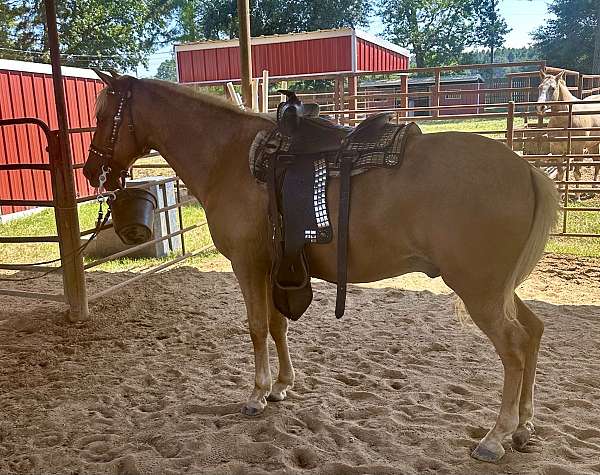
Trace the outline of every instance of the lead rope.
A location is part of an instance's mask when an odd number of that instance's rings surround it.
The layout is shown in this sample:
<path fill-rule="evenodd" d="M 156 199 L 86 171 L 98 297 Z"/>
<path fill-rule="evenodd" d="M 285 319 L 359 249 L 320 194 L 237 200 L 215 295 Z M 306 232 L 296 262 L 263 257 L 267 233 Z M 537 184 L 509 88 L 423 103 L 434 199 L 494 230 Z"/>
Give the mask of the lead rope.
<path fill-rule="evenodd" d="M 114 200 L 116 196 L 115 192 L 104 193 L 105 189 L 104 187 L 107 177 L 111 170 L 110 167 L 103 166 L 99 179 L 98 193 L 96 200 L 99 205 L 98 214 L 96 224 L 94 231 L 88 240 L 78 248 L 64 257 L 64 259 L 81 254 L 87 247 L 98 235 L 101 230 L 107 223 L 111 213 L 110 206 L 107 210 L 105 215 L 104 213 L 103 206 L 109 199 Z M 64 263 L 61 266 L 54 268 L 39 275 L 25 278 L 0 278 L 0 282 L 18 282 L 36 280 L 63 269 Z M 20 265 L 24 267 L 30 267 L 54 263 L 63 260 L 60 256 L 59 258 L 41 262 L 22 264 Z"/>

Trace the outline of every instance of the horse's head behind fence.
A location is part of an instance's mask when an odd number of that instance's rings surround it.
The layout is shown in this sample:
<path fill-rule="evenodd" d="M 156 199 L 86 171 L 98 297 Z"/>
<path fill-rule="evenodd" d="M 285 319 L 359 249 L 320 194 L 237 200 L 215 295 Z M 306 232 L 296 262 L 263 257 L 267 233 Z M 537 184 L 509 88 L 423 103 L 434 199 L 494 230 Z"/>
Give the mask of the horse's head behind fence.
<path fill-rule="evenodd" d="M 540 73 L 541 81 L 539 88 L 539 94 L 537 102 L 541 104 L 535 107 L 539 115 L 547 112 L 550 108 L 549 106 L 542 103 L 557 101 L 559 100 L 560 88 L 560 82 L 565 83 L 564 76 L 566 71 L 562 71 L 555 76 L 542 71 Z"/>
<path fill-rule="evenodd" d="M 92 186 L 98 187 L 100 183 L 99 178 L 104 173 L 106 180 L 104 187 L 109 190 L 113 190 L 119 187 L 120 180 L 127 172 L 136 159 L 148 152 L 148 148 L 139 133 L 136 134 L 132 104 L 135 86 L 138 81 L 133 77 L 116 75 L 110 76 L 99 71 L 94 70 L 107 86 L 98 96 L 96 104 L 96 111 L 97 127 L 92 139 L 87 160 L 84 166 L 83 173 Z"/>

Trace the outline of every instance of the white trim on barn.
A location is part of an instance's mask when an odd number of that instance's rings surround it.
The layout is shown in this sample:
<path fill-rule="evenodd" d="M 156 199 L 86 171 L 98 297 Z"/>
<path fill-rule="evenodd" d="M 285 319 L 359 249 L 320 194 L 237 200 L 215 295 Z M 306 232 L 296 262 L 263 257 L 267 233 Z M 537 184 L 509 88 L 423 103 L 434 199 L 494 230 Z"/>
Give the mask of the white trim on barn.
<path fill-rule="evenodd" d="M 356 30 L 352 30 L 351 47 L 351 68 L 353 72 L 357 72 L 357 37 Z"/>
<path fill-rule="evenodd" d="M 0 70 L 4 70 L 45 74 L 52 75 L 52 69 L 50 64 L 38 63 L 14 60 L 0 59 Z M 61 69 L 63 76 L 76 77 L 83 78 L 98 79 L 97 75 L 90 69 L 63 66 Z"/>

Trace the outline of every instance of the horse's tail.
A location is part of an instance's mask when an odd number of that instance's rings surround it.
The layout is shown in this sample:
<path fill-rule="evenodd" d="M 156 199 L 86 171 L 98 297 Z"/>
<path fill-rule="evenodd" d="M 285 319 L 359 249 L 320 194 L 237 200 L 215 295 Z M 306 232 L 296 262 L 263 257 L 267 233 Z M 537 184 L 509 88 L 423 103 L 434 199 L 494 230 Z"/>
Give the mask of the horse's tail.
<path fill-rule="evenodd" d="M 542 255 L 550 233 L 557 219 L 558 201 L 558 195 L 555 183 L 544 173 L 537 168 L 532 166 L 530 170 L 534 194 L 534 214 L 529 235 L 515 266 L 507 281 L 505 288 L 503 305 L 504 315 L 510 319 L 516 319 L 516 307 L 514 291 L 531 273 Z"/>

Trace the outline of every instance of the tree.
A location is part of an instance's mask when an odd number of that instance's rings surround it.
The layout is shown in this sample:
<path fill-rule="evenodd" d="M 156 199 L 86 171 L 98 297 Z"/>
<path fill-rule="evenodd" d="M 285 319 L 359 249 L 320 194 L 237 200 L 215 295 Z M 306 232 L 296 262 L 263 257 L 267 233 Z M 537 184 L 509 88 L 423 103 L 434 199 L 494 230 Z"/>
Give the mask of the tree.
<path fill-rule="evenodd" d="M 57 13 L 63 63 L 67 65 L 86 67 L 93 65 L 105 68 L 132 69 L 140 63 L 146 65 L 149 56 L 159 46 L 171 37 L 171 20 L 175 11 L 176 0 L 58 0 L 57 5 Z M 9 38 L 21 51 L 13 52 L 16 59 L 33 60 L 48 60 L 47 35 L 45 25 L 45 13 L 43 0 L 14 0 L 3 4 L 13 5 L 12 11 L 15 13 L 11 22 L 0 24 L 0 41 L 4 38 Z"/>
<path fill-rule="evenodd" d="M 536 49 L 531 47 L 519 48 L 511 48 L 499 47 L 495 52 L 495 60 L 498 62 L 520 62 L 540 59 L 539 53 Z M 478 64 L 485 63 L 488 58 L 489 60 L 489 52 L 482 49 L 474 49 L 465 52 L 461 55 L 460 64 Z"/>
<path fill-rule="evenodd" d="M 367 25 L 370 11 L 370 0 L 250 0 L 251 36 L 279 34 L 312 30 Z M 178 17 L 179 39 L 183 41 L 189 41 L 205 39 L 222 39 L 237 38 L 238 31 L 237 0 L 180 0 Z"/>
<path fill-rule="evenodd" d="M 549 11 L 553 14 L 543 26 L 533 32 L 534 46 L 539 50 L 541 57 L 547 60 L 550 65 L 585 72 L 591 72 L 593 68 L 594 44 L 596 30 L 598 22 L 597 11 L 597 0 L 553 0 L 548 7 Z"/>
<path fill-rule="evenodd" d="M 475 26 L 475 44 L 489 49 L 489 62 L 493 64 L 495 49 L 504 46 L 505 36 L 511 31 L 505 20 L 500 14 L 498 10 L 498 0 L 476 0 L 474 4 L 477 22 Z"/>
<path fill-rule="evenodd" d="M 157 79 L 168 81 L 177 82 L 176 64 L 174 59 L 167 59 L 160 64 L 157 71 L 156 75 L 154 77 Z"/>
<path fill-rule="evenodd" d="M 472 2 L 461 0 L 379 0 L 378 11 L 384 25 L 386 34 L 390 40 L 411 50 L 415 57 L 417 67 L 423 67 L 454 63 L 458 61 L 463 50 L 473 43 L 475 19 L 474 7 Z"/>

